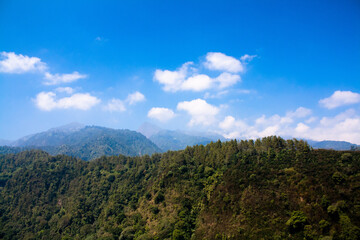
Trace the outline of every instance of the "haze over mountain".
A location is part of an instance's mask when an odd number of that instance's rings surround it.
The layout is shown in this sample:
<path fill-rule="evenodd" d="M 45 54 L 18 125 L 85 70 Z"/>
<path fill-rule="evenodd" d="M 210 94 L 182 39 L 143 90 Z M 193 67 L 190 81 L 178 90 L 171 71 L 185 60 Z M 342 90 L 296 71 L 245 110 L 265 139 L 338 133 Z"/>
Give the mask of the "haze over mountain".
<path fill-rule="evenodd" d="M 173 150 L 179 150 L 184 149 L 188 146 L 198 145 L 202 144 L 205 145 L 213 141 L 222 140 L 226 139 L 220 135 L 213 134 L 207 133 L 201 133 L 199 132 L 195 133 L 185 132 L 178 130 L 176 131 L 163 129 L 151 123 L 146 122 L 139 127 L 138 131 L 144 135 L 153 142 L 160 148 L 164 151 Z"/>

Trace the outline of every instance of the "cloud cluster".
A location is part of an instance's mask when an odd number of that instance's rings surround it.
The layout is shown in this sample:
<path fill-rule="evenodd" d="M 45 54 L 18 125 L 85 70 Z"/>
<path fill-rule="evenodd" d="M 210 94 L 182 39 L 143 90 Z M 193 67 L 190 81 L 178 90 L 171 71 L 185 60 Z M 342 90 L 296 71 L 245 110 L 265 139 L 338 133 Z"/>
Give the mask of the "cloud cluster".
<path fill-rule="evenodd" d="M 294 111 L 287 112 L 285 116 L 280 116 L 276 114 L 270 117 L 267 117 L 264 115 L 256 119 L 252 125 L 248 124 L 243 120 L 237 120 L 232 116 L 227 116 L 223 121 L 219 123 L 219 126 L 222 131 L 223 135 L 228 138 L 249 138 L 253 139 L 272 135 L 291 136 L 289 135 L 292 130 L 292 125 L 296 120 L 305 118 L 309 116 L 312 112 L 311 110 L 303 107 L 300 107 Z"/>
<path fill-rule="evenodd" d="M 236 119 L 232 116 L 226 116 L 219 124 L 220 132 L 224 137 L 229 138 L 253 139 L 273 135 L 279 135 L 285 137 L 292 137 L 308 139 L 319 141 L 326 140 L 337 140 L 348 141 L 353 143 L 360 144 L 360 116 L 356 114 L 355 110 L 351 109 L 341 113 L 333 117 L 323 117 L 319 119 L 310 115 L 312 114 L 311 110 L 301 107 L 293 112 L 289 112 L 284 116 L 275 115 L 268 117 L 264 115 L 256 119 L 253 124 L 249 124 L 240 119 Z"/>
<path fill-rule="evenodd" d="M 25 56 L 21 54 L 18 55 L 13 52 L 1 52 L 0 55 L 2 60 L 0 62 L 0 72 L 7 73 L 11 73 L 20 74 L 28 72 L 40 72 L 44 71 L 47 67 L 45 63 L 40 60 L 42 59 L 35 57 L 31 57 Z"/>
<path fill-rule="evenodd" d="M 200 69 L 194 67 L 194 62 L 186 62 L 181 67 L 174 71 L 157 69 L 154 74 L 154 80 L 163 85 L 163 90 L 168 92 L 187 91 L 201 92 L 202 91 L 212 89 L 216 89 L 220 90 L 232 86 L 241 81 L 240 73 L 244 71 L 244 64 L 239 60 L 233 57 L 217 52 L 211 52 L 206 54 L 206 61 L 200 64 L 208 70 L 215 71 L 222 71 L 215 78 L 203 73 L 200 73 Z M 251 60 L 254 56 L 245 55 L 241 58 L 245 61 Z"/>
<path fill-rule="evenodd" d="M 87 110 L 91 108 L 100 102 L 100 99 L 90 95 L 89 93 L 77 93 L 72 95 L 68 97 L 58 98 L 55 92 L 41 92 L 35 97 L 34 101 L 36 105 L 40 110 L 49 111 L 56 109 L 70 109 Z"/>
<path fill-rule="evenodd" d="M 41 61 L 41 59 L 37 57 L 33 57 L 25 56 L 21 54 L 16 54 L 13 52 L 1 52 L 0 55 L 2 60 L 0 62 L 0 72 L 4 73 L 13 74 L 23 74 L 33 72 L 38 72 L 44 75 L 44 80 L 43 85 L 56 85 L 66 83 L 70 83 L 75 81 L 79 79 L 86 78 L 87 75 L 79 73 L 75 71 L 69 74 L 52 74 L 46 70 L 48 69 L 47 64 Z"/>
<path fill-rule="evenodd" d="M 324 99 L 322 99 L 318 102 L 324 107 L 329 109 L 333 109 L 341 106 L 353 104 L 358 103 L 360 103 L 360 94 L 349 91 L 338 91 L 340 90 L 336 91 L 329 97 Z"/>

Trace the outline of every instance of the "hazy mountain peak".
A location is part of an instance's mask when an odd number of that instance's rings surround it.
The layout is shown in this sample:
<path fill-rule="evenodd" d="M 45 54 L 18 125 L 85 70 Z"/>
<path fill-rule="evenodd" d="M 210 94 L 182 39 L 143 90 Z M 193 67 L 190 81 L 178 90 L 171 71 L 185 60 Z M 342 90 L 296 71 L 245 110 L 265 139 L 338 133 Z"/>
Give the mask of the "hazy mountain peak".
<path fill-rule="evenodd" d="M 144 122 L 138 129 L 137 131 L 139 132 L 148 138 L 149 138 L 154 135 L 160 132 L 162 129 L 156 125 L 152 124 L 148 122 Z"/>
<path fill-rule="evenodd" d="M 77 131 L 85 127 L 85 125 L 77 122 L 74 122 L 61 126 L 49 129 L 49 131 L 54 132 L 72 132 Z"/>

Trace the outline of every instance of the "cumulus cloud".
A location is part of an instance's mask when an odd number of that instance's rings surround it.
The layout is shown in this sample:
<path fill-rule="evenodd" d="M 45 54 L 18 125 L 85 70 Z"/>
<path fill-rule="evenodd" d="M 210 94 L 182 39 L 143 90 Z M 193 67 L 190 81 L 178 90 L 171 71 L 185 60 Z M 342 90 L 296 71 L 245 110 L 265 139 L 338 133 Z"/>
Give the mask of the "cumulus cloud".
<path fill-rule="evenodd" d="M 166 91 L 175 92 L 181 89 L 181 86 L 183 82 L 184 82 L 187 75 L 189 65 L 194 64 L 191 62 L 186 62 L 188 63 L 184 63 L 177 71 L 163 70 L 157 69 L 155 72 L 154 76 L 154 80 L 158 81 L 160 84 L 164 85 L 163 89 Z"/>
<path fill-rule="evenodd" d="M 319 101 L 320 105 L 321 105 L 326 108 L 331 109 L 346 105 L 348 105 L 358 103 L 360 102 L 360 94 L 358 93 L 353 92 L 349 91 L 343 91 L 337 90 L 339 91 L 335 91 L 330 97 L 323 99 L 322 99 Z"/>
<path fill-rule="evenodd" d="M 178 103 L 177 108 L 178 110 L 182 110 L 187 112 L 191 117 L 191 119 L 189 123 L 188 122 L 189 126 L 198 125 L 203 125 L 207 126 L 211 124 L 215 121 L 215 117 L 219 112 L 219 108 L 207 103 L 205 100 L 201 99 L 194 99 L 196 100 L 189 101 L 185 101 Z"/>
<path fill-rule="evenodd" d="M 45 70 L 47 68 L 45 63 L 41 61 L 41 59 L 36 57 L 32 57 L 21 55 L 23 54 L 18 54 L 18 55 L 13 52 L 1 52 L 0 55 L 2 60 L 0 62 L 0 72 L 7 73 L 17 73 L 17 74 L 29 72 L 35 72 L 37 71 L 41 72 Z"/>
<path fill-rule="evenodd" d="M 222 131 L 225 138 L 248 138 L 253 139 L 266 136 L 273 135 L 290 136 L 294 136 L 295 128 L 294 124 L 300 120 L 310 115 L 312 111 L 309 109 L 302 107 L 300 107 L 294 111 L 289 111 L 283 116 L 276 114 L 269 117 L 263 115 L 256 119 L 253 124 L 247 124 L 244 120 L 236 119 L 232 116 L 227 116 L 223 121 L 219 123 L 219 127 Z M 305 124 L 298 126 L 297 131 L 301 131 L 305 129 Z"/>
<path fill-rule="evenodd" d="M 198 92 L 210 89 L 221 89 L 229 87 L 241 81 L 241 79 L 239 75 L 226 72 L 221 73 L 218 77 L 213 78 L 205 74 L 200 74 L 197 68 L 191 67 L 194 63 L 192 62 L 186 62 L 178 69 L 174 71 L 157 69 L 154 74 L 154 80 L 158 82 L 163 85 L 163 90 L 168 92 L 187 91 L 193 91 Z"/>
<path fill-rule="evenodd" d="M 100 101 L 97 97 L 92 96 L 88 93 L 80 93 L 74 94 L 69 97 L 66 97 L 57 99 L 56 97 L 56 93 L 52 92 L 41 92 L 35 97 L 34 101 L 36 105 L 40 110 L 49 111 L 56 109 L 71 109 L 88 110 L 100 102 Z"/>
<path fill-rule="evenodd" d="M 212 84 L 213 80 L 208 76 L 204 74 L 198 74 L 200 75 L 195 75 L 183 81 L 180 87 L 181 87 L 181 91 L 182 90 L 203 91 L 212 87 Z"/>
<path fill-rule="evenodd" d="M 122 100 L 113 98 L 114 99 L 111 99 L 105 107 L 104 109 L 111 112 L 121 112 L 126 111 L 126 108 L 124 102 Z"/>
<path fill-rule="evenodd" d="M 154 107 L 150 109 L 147 115 L 150 118 L 156 119 L 162 122 L 166 122 L 173 118 L 174 118 L 175 114 L 171 109 L 165 108 Z"/>
<path fill-rule="evenodd" d="M 55 85 L 65 83 L 70 83 L 75 81 L 79 79 L 82 79 L 87 77 L 87 75 L 83 74 L 79 74 L 78 72 L 74 71 L 73 73 L 67 74 L 52 74 L 48 72 L 46 72 L 44 77 L 45 81 L 44 84 L 47 85 Z"/>
<path fill-rule="evenodd" d="M 206 62 L 204 62 L 204 66 L 210 70 L 216 70 L 230 72 L 235 73 L 242 72 L 244 69 L 241 62 L 237 59 L 233 57 L 225 55 L 225 54 L 218 52 L 208 52 L 206 56 Z"/>
<path fill-rule="evenodd" d="M 128 95 L 128 96 L 126 100 L 130 105 L 137 104 L 135 103 L 139 102 L 145 101 L 145 96 L 141 93 L 137 91 L 133 93 Z"/>

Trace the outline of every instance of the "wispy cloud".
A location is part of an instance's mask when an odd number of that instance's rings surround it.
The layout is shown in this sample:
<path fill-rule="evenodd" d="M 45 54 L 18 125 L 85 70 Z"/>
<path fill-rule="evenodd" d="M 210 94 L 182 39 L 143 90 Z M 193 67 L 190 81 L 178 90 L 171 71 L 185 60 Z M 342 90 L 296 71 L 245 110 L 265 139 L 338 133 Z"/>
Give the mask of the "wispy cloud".
<path fill-rule="evenodd" d="M 257 55 L 250 55 L 246 54 L 244 55 L 239 59 L 243 62 L 247 62 L 252 61 L 255 57 L 256 59 Z"/>
<path fill-rule="evenodd" d="M 70 83 L 87 77 L 87 75 L 83 74 L 79 74 L 78 72 L 74 71 L 73 73 L 67 74 L 51 74 L 48 72 L 46 72 L 44 77 L 45 81 L 44 84 L 47 85 L 55 85 L 65 83 Z"/>
<path fill-rule="evenodd" d="M 122 112 L 126 111 L 126 108 L 124 102 L 122 100 L 113 98 L 113 100 L 112 98 L 104 108 L 106 111 L 115 112 Z"/>
<path fill-rule="evenodd" d="M 72 94 L 74 91 L 74 89 L 70 87 L 59 87 L 55 89 L 57 92 L 62 93 Z"/>
<path fill-rule="evenodd" d="M 18 55 L 13 52 L 1 52 L 0 55 L 1 55 L 0 68 L 0 72 L 7 73 L 12 73 L 19 74 L 29 72 L 40 72 L 44 71 L 47 67 L 45 63 L 40 60 L 42 59 L 35 57 L 30 57 L 25 55 L 19 54 Z"/>

